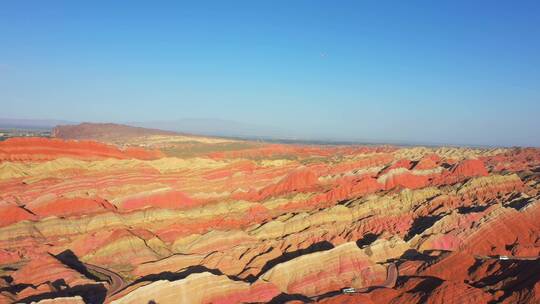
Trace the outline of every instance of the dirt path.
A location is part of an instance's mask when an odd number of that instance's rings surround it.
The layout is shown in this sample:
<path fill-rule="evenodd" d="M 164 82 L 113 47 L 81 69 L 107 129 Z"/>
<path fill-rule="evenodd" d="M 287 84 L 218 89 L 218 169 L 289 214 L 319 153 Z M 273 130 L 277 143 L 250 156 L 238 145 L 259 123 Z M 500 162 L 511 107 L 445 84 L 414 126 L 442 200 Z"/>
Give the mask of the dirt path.
<path fill-rule="evenodd" d="M 517 256 L 482 256 L 476 255 L 475 257 L 476 259 L 485 260 L 491 259 L 500 260 L 536 260 L 540 259 L 540 256 L 521 256 L 523 257 Z"/>
<path fill-rule="evenodd" d="M 108 277 L 109 279 L 109 287 L 107 293 L 107 297 L 109 297 L 117 293 L 126 287 L 127 285 L 126 283 L 121 276 L 114 272 L 102 267 L 90 264 L 88 264 L 84 263 L 85 267 L 90 270 L 101 274 Z"/>
<path fill-rule="evenodd" d="M 388 288 L 393 288 L 395 285 L 397 281 L 398 275 L 398 269 L 395 263 L 392 263 L 388 266 L 387 271 L 387 276 L 386 281 L 380 286 Z"/>

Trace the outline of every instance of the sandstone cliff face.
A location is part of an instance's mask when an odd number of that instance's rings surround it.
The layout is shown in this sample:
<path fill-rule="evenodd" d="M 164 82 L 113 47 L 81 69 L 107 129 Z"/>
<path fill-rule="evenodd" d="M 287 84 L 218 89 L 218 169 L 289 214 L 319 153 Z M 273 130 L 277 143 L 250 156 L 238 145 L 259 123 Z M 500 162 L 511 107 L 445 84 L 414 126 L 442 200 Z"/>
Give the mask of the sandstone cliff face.
<path fill-rule="evenodd" d="M 257 144 L 248 147 L 224 146 L 222 142 L 204 143 L 219 146 L 219 152 L 202 151 L 194 157 L 174 157 L 156 149 L 155 138 L 150 139 L 147 148 L 124 148 L 97 142 L 31 138 L 6 140 L 0 146 L 0 303 L 25 302 L 54 303 L 150 303 L 251 303 L 255 302 L 390 303 L 533 303 L 540 301 L 539 269 L 540 237 L 540 151 L 534 149 L 409 148 L 377 147 L 331 147 Z M 175 147 L 178 138 L 160 138 L 158 146 Z M 343 296 L 340 289 L 354 287 L 363 293 Z M 510 256 L 509 261 L 492 258 L 500 255 Z M 138 144 L 145 141 L 138 135 Z"/>

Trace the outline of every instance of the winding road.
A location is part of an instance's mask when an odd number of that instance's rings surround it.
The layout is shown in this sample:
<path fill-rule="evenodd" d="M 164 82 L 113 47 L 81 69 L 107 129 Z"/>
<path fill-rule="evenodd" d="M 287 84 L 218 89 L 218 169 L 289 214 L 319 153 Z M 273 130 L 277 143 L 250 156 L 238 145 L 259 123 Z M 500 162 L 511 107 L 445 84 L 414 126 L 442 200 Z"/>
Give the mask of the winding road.
<path fill-rule="evenodd" d="M 398 275 L 398 269 L 396 264 L 391 262 L 387 268 L 387 275 L 386 279 L 384 283 L 380 285 L 376 285 L 363 288 L 358 290 L 358 292 L 365 292 L 371 289 L 376 288 L 393 288 L 395 285 L 397 281 Z"/>
<path fill-rule="evenodd" d="M 393 288 L 396 284 L 398 276 L 398 269 L 396 264 L 394 263 L 392 263 L 388 266 L 387 271 L 387 276 L 386 281 L 380 287 Z"/>
<path fill-rule="evenodd" d="M 127 284 L 120 275 L 114 272 L 102 267 L 90 264 L 84 263 L 84 266 L 89 270 L 102 274 L 108 278 L 109 287 L 107 291 L 107 298 L 114 295 L 125 288 Z"/>
<path fill-rule="evenodd" d="M 362 293 L 367 292 L 375 288 L 393 288 L 396 284 L 398 276 L 398 268 L 396 264 L 391 262 L 387 268 L 387 276 L 385 282 L 380 285 L 376 285 L 362 288 L 358 289 L 352 289 L 355 291 L 342 292 L 345 293 L 351 294 L 354 293 Z"/>
<path fill-rule="evenodd" d="M 107 289 L 107 293 L 106 297 L 109 298 L 126 288 L 127 284 L 122 277 L 118 274 L 112 271 L 102 267 L 93 264 L 83 263 L 85 267 L 89 270 L 96 272 L 108 278 L 109 288 Z M 392 288 L 395 286 L 398 276 L 398 269 L 395 263 L 390 263 L 387 269 L 387 275 L 386 279 L 384 283 L 380 285 L 372 286 L 356 290 L 352 293 L 358 293 L 365 292 L 373 288 L 378 288 L 382 287 L 387 288 Z"/>
<path fill-rule="evenodd" d="M 476 259 L 485 260 L 491 259 L 500 260 L 536 260 L 540 259 L 540 256 L 484 256 L 476 255 L 474 256 Z"/>

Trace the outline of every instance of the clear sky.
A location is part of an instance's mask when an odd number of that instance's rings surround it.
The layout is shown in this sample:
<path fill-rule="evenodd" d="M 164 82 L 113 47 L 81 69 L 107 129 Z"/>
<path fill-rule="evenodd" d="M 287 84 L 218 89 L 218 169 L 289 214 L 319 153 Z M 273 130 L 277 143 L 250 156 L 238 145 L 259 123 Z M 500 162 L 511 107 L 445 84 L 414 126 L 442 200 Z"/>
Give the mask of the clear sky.
<path fill-rule="evenodd" d="M 75 121 L 149 121 L 200 118 L 221 119 L 281 128 L 286 134 L 306 138 L 403 142 L 493 145 L 540 145 L 540 1 L 289 1 L 192 1 L 1 1 L 0 9 L 0 117 L 61 119 Z"/>

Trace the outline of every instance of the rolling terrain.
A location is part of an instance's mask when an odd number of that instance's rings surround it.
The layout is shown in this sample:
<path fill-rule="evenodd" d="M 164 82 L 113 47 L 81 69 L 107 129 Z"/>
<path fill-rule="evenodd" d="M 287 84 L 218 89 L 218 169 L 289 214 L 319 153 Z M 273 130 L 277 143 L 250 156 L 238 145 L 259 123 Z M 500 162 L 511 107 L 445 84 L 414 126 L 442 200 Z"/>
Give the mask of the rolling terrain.
<path fill-rule="evenodd" d="M 109 124 L 86 124 L 56 128 L 52 133 L 57 138 L 10 138 L 0 143 L 0 303 L 327 303 L 539 303 L 540 295 L 540 148 L 494 148 L 286 145 L 207 137 Z"/>

